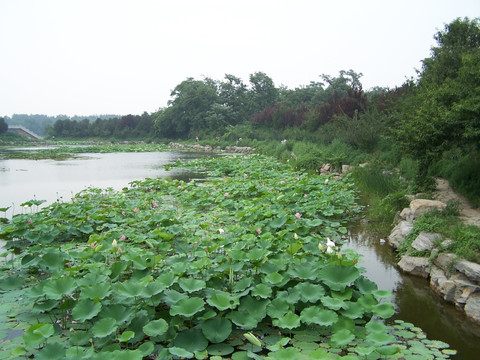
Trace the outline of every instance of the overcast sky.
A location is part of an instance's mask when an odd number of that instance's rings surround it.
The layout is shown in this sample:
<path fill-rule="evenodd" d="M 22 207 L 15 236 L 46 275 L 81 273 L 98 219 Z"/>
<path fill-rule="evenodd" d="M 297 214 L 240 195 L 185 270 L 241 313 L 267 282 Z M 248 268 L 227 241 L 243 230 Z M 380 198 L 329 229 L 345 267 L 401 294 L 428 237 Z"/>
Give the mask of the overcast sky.
<path fill-rule="evenodd" d="M 340 70 L 353 70 L 364 75 L 361 79 L 365 90 L 375 86 L 398 87 L 421 67 L 421 60 L 430 55 L 430 49 L 435 43 L 433 35 L 454 19 L 467 16 L 471 19 L 480 16 L 480 0 L 404 0 L 398 1 L 374 0 L 253 0 L 17 0 L 0 0 L 0 116 L 10 116 L 15 113 L 58 115 L 131 114 L 151 113 L 166 105 L 172 89 L 189 76 L 200 80 L 207 76 L 220 81 L 226 73 L 238 76 L 246 83 L 250 74 L 261 70 L 272 78 L 276 86 L 284 85 L 291 89 L 320 79 L 321 74 L 337 76 Z"/>

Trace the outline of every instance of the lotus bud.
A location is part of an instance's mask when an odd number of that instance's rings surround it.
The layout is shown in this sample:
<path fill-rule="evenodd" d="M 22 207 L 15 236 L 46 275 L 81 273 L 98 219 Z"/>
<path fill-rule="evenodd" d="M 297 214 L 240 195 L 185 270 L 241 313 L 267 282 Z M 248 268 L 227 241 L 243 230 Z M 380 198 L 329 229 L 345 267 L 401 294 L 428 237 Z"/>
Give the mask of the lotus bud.
<path fill-rule="evenodd" d="M 297 233 L 294 233 L 294 239 L 297 240 L 298 240 L 298 236 Z"/>
<path fill-rule="evenodd" d="M 318 248 L 321 252 L 323 250 L 323 246 L 320 242 L 318 245 Z"/>
<path fill-rule="evenodd" d="M 115 238 L 112 242 L 112 247 L 116 248 L 118 245 L 116 240 Z"/>
<path fill-rule="evenodd" d="M 342 260 L 342 254 L 339 252 L 337 255 L 338 259 L 341 260 Z"/>

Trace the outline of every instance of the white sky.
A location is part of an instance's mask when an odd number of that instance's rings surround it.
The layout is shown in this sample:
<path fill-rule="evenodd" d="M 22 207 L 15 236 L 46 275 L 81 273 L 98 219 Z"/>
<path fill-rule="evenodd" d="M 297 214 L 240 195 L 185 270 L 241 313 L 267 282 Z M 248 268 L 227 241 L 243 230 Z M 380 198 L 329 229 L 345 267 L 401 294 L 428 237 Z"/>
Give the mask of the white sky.
<path fill-rule="evenodd" d="M 220 81 L 226 73 L 238 76 L 248 85 L 248 75 L 261 70 L 271 77 L 277 86 L 284 85 L 291 89 L 320 79 L 319 74 L 337 76 L 339 71 L 352 69 L 364 75 L 361 79 L 365 90 L 375 86 L 395 87 L 416 74 L 414 70 L 421 67 L 421 60 L 430 55 L 430 49 L 435 43 L 433 35 L 454 19 L 467 16 L 471 19 L 480 16 L 480 1 L 476 0 L 287 0 L 43 0 L 0 0 L 0 116 L 10 116 L 14 113 L 58 115 L 131 114 L 151 113 L 166 105 L 172 89 L 188 77 L 203 79 L 204 75 Z"/>

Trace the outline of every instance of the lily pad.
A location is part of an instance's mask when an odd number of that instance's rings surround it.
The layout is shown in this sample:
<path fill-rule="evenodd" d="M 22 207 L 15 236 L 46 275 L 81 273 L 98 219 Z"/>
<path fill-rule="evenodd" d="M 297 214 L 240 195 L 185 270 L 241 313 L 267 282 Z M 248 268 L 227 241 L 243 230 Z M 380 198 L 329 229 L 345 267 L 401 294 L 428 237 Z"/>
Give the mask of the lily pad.
<path fill-rule="evenodd" d="M 281 328 L 288 329 L 292 329 L 296 328 L 300 326 L 300 317 L 294 313 L 292 312 L 288 312 L 288 313 L 281 317 L 272 321 L 273 325 Z"/>
<path fill-rule="evenodd" d="M 115 318 L 105 318 L 98 321 L 94 324 L 92 328 L 92 332 L 95 337 L 102 338 L 107 336 L 111 334 L 116 331 L 117 327 Z"/>
<path fill-rule="evenodd" d="M 345 287 L 350 284 L 354 282 L 360 275 L 359 271 L 356 267 L 348 266 L 331 265 L 327 265 L 318 272 L 319 278 L 323 280 L 326 285 L 335 291 L 344 291 Z"/>
<path fill-rule="evenodd" d="M 56 279 L 52 279 L 46 282 L 43 288 L 46 297 L 56 300 L 60 300 L 64 296 L 71 294 L 76 288 L 76 284 L 75 279 L 67 276 Z"/>
<path fill-rule="evenodd" d="M 184 299 L 181 300 L 170 308 L 170 315 L 174 316 L 177 315 L 181 315 L 186 317 L 190 317 L 204 309 L 204 302 L 201 298 L 195 297 Z"/>
<path fill-rule="evenodd" d="M 331 340 L 332 344 L 337 347 L 342 347 L 352 342 L 355 337 L 355 336 L 350 330 L 346 329 L 342 329 L 333 333 Z"/>
<path fill-rule="evenodd" d="M 208 304 L 216 308 L 221 311 L 228 309 L 234 309 L 238 306 L 239 302 L 238 296 L 235 296 L 225 292 L 219 291 L 214 291 L 206 300 Z"/>
<path fill-rule="evenodd" d="M 306 308 L 301 311 L 300 317 L 301 321 L 306 324 L 316 324 L 322 326 L 329 326 L 336 322 L 338 318 L 337 312 L 330 310 L 326 309 L 316 306 L 312 306 Z"/>
<path fill-rule="evenodd" d="M 84 322 L 87 320 L 91 319 L 97 315 L 100 311 L 102 306 L 100 302 L 96 302 L 88 299 L 86 300 L 80 300 L 75 306 L 72 311 L 73 318 L 80 322 Z"/>
<path fill-rule="evenodd" d="M 219 343 L 223 341 L 228 338 L 232 331 L 232 323 L 227 318 L 216 317 L 203 322 L 199 325 L 203 333 L 208 340 L 213 343 Z"/>
<path fill-rule="evenodd" d="M 208 341 L 207 340 L 199 329 L 187 329 L 178 333 L 174 340 L 172 341 L 171 345 L 178 348 L 181 348 L 193 353 L 197 351 L 202 351 L 206 349 L 208 345 Z"/>
<path fill-rule="evenodd" d="M 178 283 L 182 289 L 186 292 L 190 293 L 198 291 L 205 288 L 206 284 L 205 281 L 192 278 L 182 278 L 178 280 Z"/>
<path fill-rule="evenodd" d="M 157 336 L 162 335 L 167 331 L 169 326 L 167 322 L 163 319 L 157 319 L 159 320 L 155 320 L 151 321 L 142 328 L 143 332 L 148 336 L 154 337 Z"/>

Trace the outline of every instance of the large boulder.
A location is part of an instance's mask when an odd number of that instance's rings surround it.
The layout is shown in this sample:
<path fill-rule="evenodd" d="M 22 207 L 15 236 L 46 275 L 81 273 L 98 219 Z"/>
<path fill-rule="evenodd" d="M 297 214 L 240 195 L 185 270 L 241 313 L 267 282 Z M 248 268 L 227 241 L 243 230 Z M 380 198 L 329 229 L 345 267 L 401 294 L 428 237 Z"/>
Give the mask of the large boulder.
<path fill-rule="evenodd" d="M 455 282 L 456 287 L 455 292 L 455 296 L 454 301 L 456 306 L 463 307 L 471 295 L 479 291 L 480 287 L 469 280 L 465 275 L 461 273 L 453 274 L 450 279 Z"/>
<path fill-rule="evenodd" d="M 465 305 L 464 310 L 467 317 L 475 321 L 475 322 L 480 323 L 480 292 L 479 292 L 472 294 L 468 299 Z"/>
<path fill-rule="evenodd" d="M 438 294 L 443 297 L 445 301 L 453 303 L 455 299 L 455 295 L 456 285 L 453 280 L 448 279 L 443 269 L 433 265 L 430 271 L 430 285 L 433 290 Z"/>
<path fill-rule="evenodd" d="M 430 211 L 434 209 L 440 210 L 440 211 L 445 209 L 447 205 L 443 202 L 437 200 L 417 199 L 416 199 L 410 202 L 410 208 L 412 213 L 413 219 L 417 219 L 420 215 L 426 212 Z"/>
<path fill-rule="evenodd" d="M 398 265 L 401 269 L 403 271 L 412 275 L 417 276 L 424 278 L 428 278 L 430 272 L 429 259 L 425 257 L 415 257 L 407 255 L 404 255 L 401 259 Z"/>
<path fill-rule="evenodd" d="M 401 243 L 405 240 L 406 236 L 412 231 L 413 227 L 413 223 L 409 221 L 400 221 L 395 227 L 392 231 L 388 238 L 389 243 L 391 247 L 397 248 L 399 247 Z"/>
<path fill-rule="evenodd" d="M 412 248 L 419 251 L 429 251 L 433 249 L 435 245 L 435 240 L 440 239 L 441 239 L 441 235 L 437 233 L 423 232 L 421 232 L 413 242 L 412 244 Z"/>
<path fill-rule="evenodd" d="M 456 270 L 464 274 L 468 277 L 468 279 L 478 284 L 480 284 L 480 264 L 479 264 L 464 260 L 459 260 L 455 262 L 454 266 Z"/>

